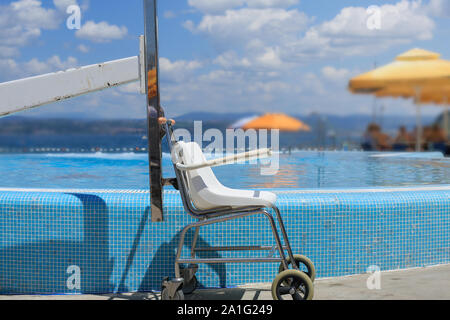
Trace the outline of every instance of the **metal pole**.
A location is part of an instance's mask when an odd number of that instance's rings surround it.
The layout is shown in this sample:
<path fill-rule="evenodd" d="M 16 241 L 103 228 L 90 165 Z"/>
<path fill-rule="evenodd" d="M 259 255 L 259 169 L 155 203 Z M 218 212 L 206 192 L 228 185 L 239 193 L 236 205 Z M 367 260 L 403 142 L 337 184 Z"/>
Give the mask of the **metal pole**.
<path fill-rule="evenodd" d="M 150 173 L 151 212 L 151 218 L 152 222 L 159 222 L 163 221 L 162 176 L 162 157 L 161 140 L 163 131 L 158 119 L 164 116 L 160 103 L 159 78 L 158 36 L 157 11 L 157 0 L 144 0 L 145 36 L 145 73 L 147 96 L 147 112 L 148 134 L 148 149 Z"/>
<path fill-rule="evenodd" d="M 448 98 L 446 95 L 444 98 L 445 109 L 444 110 L 444 128 L 446 140 L 447 140 L 449 136 L 448 123 L 448 110 L 449 112 Z"/>
<path fill-rule="evenodd" d="M 421 88 L 416 86 L 415 90 L 415 94 L 416 94 L 415 98 L 416 110 L 416 123 L 417 127 L 416 140 L 416 151 L 419 152 L 421 151 L 422 137 L 422 125 L 420 100 L 421 92 Z"/>
<path fill-rule="evenodd" d="M 416 152 L 420 152 L 421 151 L 422 137 L 422 131 L 421 114 L 421 110 L 419 105 L 417 105 L 416 108 L 416 122 L 417 126 L 416 139 Z"/>

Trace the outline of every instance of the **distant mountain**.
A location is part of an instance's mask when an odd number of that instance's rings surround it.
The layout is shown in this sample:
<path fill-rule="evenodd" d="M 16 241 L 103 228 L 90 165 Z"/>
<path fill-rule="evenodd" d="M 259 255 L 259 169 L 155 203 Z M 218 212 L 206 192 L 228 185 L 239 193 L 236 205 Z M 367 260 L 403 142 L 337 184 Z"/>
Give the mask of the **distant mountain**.
<path fill-rule="evenodd" d="M 313 127 L 320 120 L 325 122 L 327 127 L 333 128 L 335 130 L 355 131 L 360 132 L 364 131 L 369 123 L 373 122 L 373 117 L 370 115 L 359 114 L 342 116 L 313 113 L 308 115 L 292 115 Z M 175 120 L 183 122 L 201 121 L 208 122 L 227 122 L 230 124 L 238 120 L 255 115 L 255 112 L 233 113 L 194 112 L 174 118 Z M 387 131 L 397 130 L 399 126 L 403 125 L 411 129 L 415 127 L 416 123 L 416 117 L 414 116 L 386 115 L 376 121 Z M 423 125 L 428 125 L 436 121 L 435 117 L 423 116 L 422 121 Z"/>
<path fill-rule="evenodd" d="M 131 134 L 144 135 L 147 131 L 146 120 L 96 120 L 74 119 L 47 119 L 16 117 L 0 118 L 0 135 L 88 135 L 112 135 Z"/>
<path fill-rule="evenodd" d="M 145 119 L 129 120 L 69 119 L 60 119 L 54 118 L 46 119 L 17 116 L 0 118 L 0 153 L 2 149 L 8 152 L 33 148 L 60 148 L 80 150 L 90 150 L 100 148 L 118 150 L 141 149 L 147 146 L 147 123 Z M 280 147 L 288 147 L 311 148 L 353 146 L 358 147 L 368 124 L 373 121 L 370 115 L 353 115 L 345 116 L 325 115 L 317 114 L 299 115 L 295 116 L 311 126 L 311 132 L 287 133 L 283 132 L 280 136 Z M 202 121 L 203 131 L 212 128 L 218 129 L 223 132 L 236 120 L 254 115 L 254 113 L 245 112 L 241 113 L 221 113 L 197 112 L 177 117 L 177 128 L 184 128 L 194 134 L 194 120 Z M 384 116 L 380 123 L 384 132 L 394 136 L 399 126 L 404 125 L 411 129 L 415 126 L 416 120 L 414 116 Z M 423 117 L 423 124 L 428 125 L 436 121 L 431 117 Z"/>
<path fill-rule="evenodd" d="M 364 131 L 369 123 L 373 122 L 373 117 L 369 115 L 361 115 L 361 114 L 341 116 L 331 115 L 311 114 L 306 116 L 302 115 L 297 115 L 298 118 L 312 126 L 317 123 L 318 119 L 322 119 L 328 125 L 336 130 L 343 130 Z M 416 123 L 416 116 L 396 116 L 386 115 L 376 121 L 385 130 L 396 130 L 403 125 L 411 129 L 415 127 Z M 430 125 L 436 121 L 435 117 L 423 116 L 422 121 L 423 125 Z"/>
<path fill-rule="evenodd" d="M 45 119 L 20 116 L 9 116 L 11 117 L 0 118 L 0 134 L 104 134 L 109 134 L 113 135 L 126 134 L 146 134 L 147 126 L 145 119 L 127 120 L 75 119 L 66 118 L 66 119 L 51 118 Z M 351 133 L 358 135 L 364 132 L 368 124 L 372 121 L 372 117 L 368 115 L 350 115 L 346 116 L 324 115 L 315 113 L 307 115 L 293 115 L 296 117 L 311 126 L 313 132 L 318 130 L 333 131 L 347 135 Z M 180 127 L 191 127 L 194 120 L 204 121 L 204 128 L 210 128 L 215 127 L 219 129 L 225 128 L 237 120 L 254 115 L 256 114 L 252 112 L 230 113 L 196 112 L 176 117 L 175 119 Z M 382 125 L 383 130 L 390 132 L 395 131 L 402 125 L 406 126 L 411 130 L 416 124 L 416 118 L 413 116 L 390 116 L 386 115 L 378 123 Z M 424 116 L 422 120 L 424 125 L 428 125 L 436 121 L 434 117 Z"/>
<path fill-rule="evenodd" d="M 222 122 L 226 121 L 231 123 L 239 119 L 251 116 L 258 113 L 253 112 L 235 113 L 224 113 L 202 112 L 192 112 L 194 113 L 189 113 L 175 118 L 175 120 L 180 121 L 215 121 Z"/>

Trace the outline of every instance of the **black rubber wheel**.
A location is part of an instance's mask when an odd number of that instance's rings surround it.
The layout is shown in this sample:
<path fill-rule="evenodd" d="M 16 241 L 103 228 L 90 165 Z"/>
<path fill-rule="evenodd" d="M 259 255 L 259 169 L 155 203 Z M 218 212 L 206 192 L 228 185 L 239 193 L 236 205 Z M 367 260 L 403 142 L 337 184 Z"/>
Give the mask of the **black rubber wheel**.
<path fill-rule="evenodd" d="M 188 283 L 184 283 L 183 286 L 182 290 L 184 294 L 190 294 L 192 293 L 197 289 L 198 281 L 195 275 Z"/>
<path fill-rule="evenodd" d="M 310 259 L 305 256 L 296 254 L 294 257 L 296 263 L 300 270 L 307 274 L 313 283 L 314 281 L 316 276 L 316 272 L 315 267 L 313 263 Z M 283 265 L 281 262 L 279 269 L 279 273 L 285 270 Z M 291 260 L 290 257 L 287 257 L 288 268 L 291 264 Z"/>
<path fill-rule="evenodd" d="M 311 280 L 304 272 L 297 270 L 290 269 L 283 271 L 277 275 L 272 284 L 271 292 L 274 300 L 312 300 L 314 293 L 314 286 Z"/>
<path fill-rule="evenodd" d="M 175 301 L 184 300 L 184 295 L 182 290 L 178 290 L 173 298 L 169 297 L 168 290 L 165 288 L 164 288 L 161 293 L 161 300 L 171 300 Z"/>

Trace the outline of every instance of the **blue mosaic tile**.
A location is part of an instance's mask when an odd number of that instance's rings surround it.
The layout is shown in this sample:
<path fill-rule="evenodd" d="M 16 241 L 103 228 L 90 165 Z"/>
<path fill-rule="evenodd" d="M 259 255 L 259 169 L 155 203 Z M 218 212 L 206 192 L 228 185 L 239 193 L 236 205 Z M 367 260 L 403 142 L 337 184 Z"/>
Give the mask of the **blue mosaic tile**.
<path fill-rule="evenodd" d="M 178 192 L 166 191 L 164 195 L 165 223 L 151 223 L 149 210 L 150 200 L 146 191 L 23 191 L 0 191 L 0 294 L 65 294 L 126 292 L 159 290 L 162 277 L 174 275 L 174 258 L 180 230 L 193 220 L 185 213 Z M 301 192 L 276 190 L 279 206 L 283 215 L 294 252 L 307 255 L 314 261 L 319 278 L 364 273 L 370 265 L 377 265 L 383 270 L 390 270 L 450 263 L 450 188 L 439 187 L 434 190 L 420 189 L 414 190 L 400 189 L 389 192 L 355 191 Z M 265 217 L 257 216 L 202 228 L 197 246 L 274 245 L 271 229 Z M 244 284 L 273 281 L 278 268 L 278 263 L 262 264 L 243 263 L 235 264 L 201 265 L 197 277 L 203 287 L 230 287 Z M 236 257 L 236 253 L 211 252 L 200 257 Z M 187 246 L 193 240 L 192 231 L 186 239 Z M 189 257 L 189 249 L 186 245 L 182 254 Z M 243 252 L 238 256 L 247 257 L 255 253 Z M 257 257 L 268 253 L 256 253 Z"/>

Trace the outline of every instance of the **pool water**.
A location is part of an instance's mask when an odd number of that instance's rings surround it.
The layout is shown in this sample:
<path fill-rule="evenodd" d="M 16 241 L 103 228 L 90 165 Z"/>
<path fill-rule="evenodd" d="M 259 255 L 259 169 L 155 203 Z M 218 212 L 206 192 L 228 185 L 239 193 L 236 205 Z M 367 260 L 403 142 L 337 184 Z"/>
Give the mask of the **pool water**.
<path fill-rule="evenodd" d="M 148 189 L 148 163 L 146 154 L 55 154 L 43 155 L 0 155 L 0 294 L 63 294 L 128 292 L 160 290 L 163 277 L 174 277 L 174 260 L 181 229 L 194 220 L 184 212 L 179 194 L 169 190 L 164 191 L 164 222 L 152 223 L 150 219 L 150 199 L 147 192 L 138 190 L 72 190 L 77 189 Z M 449 175 L 450 161 L 437 154 L 377 154 L 357 152 L 296 152 L 291 155 L 280 154 L 280 170 L 275 176 L 261 176 L 259 164 L 243 164 L 214 168 L 219 179 L 227 186 L 245 188 L 266 188 L 277 194 L 277 204 L 283 216 L 293 251 L 309 257 L 315 264 L 318 278 L 362 274 L 375 265 L 383 271 L 446 264 L 450 263 L 450 192 Z M 201 228 L 198 242 L 200 247 L 274 245 L 273 235 L 265 216 L 255 216 Z M 270 283 L 278 272 L 279 264 L 224 263 L 211 265 L 201 264 L 196 275 L 202 287 L 232 287 L 252 283 Z M 206 257 L 228 258 L 233 257 L 263 257 L 265 253 L 244 252 L 240 254 L 211 251 Z M 173 176 L 169 155 L 164 156 L 164 175 Z M 193 233 L 189 231 L 183 253 L 184 258 L 189 255 Z M 425 188 L 386 188 L 419 185 L 439 185 Z M 78 273 L 80 285 L 74 287 L 72 277 Z M 301 191 L 305 189 L 347 189 L 341 190 Z M 36 188 L 41 190 L 12 190 L 12 188 Z"/>
<path fill-rule="evenodd" d="M 438 185 L 450 183 L 450 160 L 437 153 L 423 154 L 383 154 L 356 152 L 316 152 L 301 151 L 290 154 L 279 154 L 279 169 L 277 174 L 272 176 L 261 176 L 260 171 L 261 164 L 240 164 L 213 168 L 217 176 L 224 185 L 237 188 L 296 188 L 318 189 L 331 188 L 352 188 L 396 186 Z M 116 189 L 148 189 L 148 162 L 146 154 L 106 154 L 99 153 L 95 154 L 28 154 L 0 155 L 0 188 L 49 188 Z M 169 155 L 163 154 L 164 177 L 174 176 Z"/>

